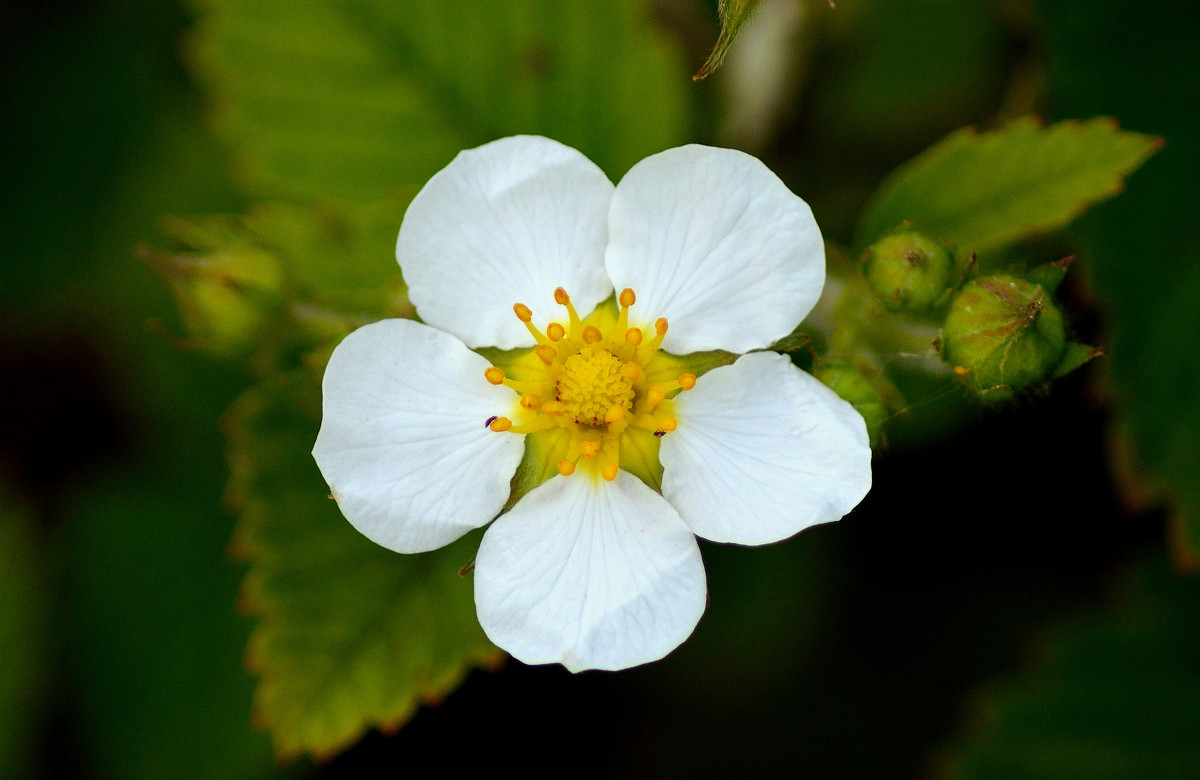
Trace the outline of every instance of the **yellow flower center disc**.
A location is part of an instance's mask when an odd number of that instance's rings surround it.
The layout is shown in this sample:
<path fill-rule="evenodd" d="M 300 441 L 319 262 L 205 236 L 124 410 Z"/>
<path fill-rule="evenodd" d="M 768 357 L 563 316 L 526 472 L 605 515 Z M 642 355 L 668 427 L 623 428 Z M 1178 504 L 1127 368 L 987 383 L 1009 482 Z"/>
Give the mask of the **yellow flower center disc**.
<path fill-rule="evenodd" d="M 567 325 L 551 321 L 544 333 L 532 324 L 532 311 L 522 303 L 514 304 L 514 312 L 538 343 L 520 364 L 521 378 L 517 380 L 495 365 L 484 371 L 487 382 L 509 386 L 520 396 L 512 417 L 497 416 L 486 421 L 491 431 L 533 434 L 556 430 L 568 434 L 555 468 L 565 476 L 575 472 L 577 465 L 586 465 L 589 472 L 614 480 L 620 467 L 621 442 L 632 436 L 661 437 L 677 428 L 670 398 L 679 391 L 692 389 L 697 378 L 691 373 L 664 376 L 652 366 L 674 363 L 658 350 L 667 331 L 667 320 L 659 318 L 650 330 L 629 326 L 629 309 L 636 300 L 633 290 L 624 289 L 618 297 L 619 313 L 615 320 L 589 317 L 589 321 L 606 322 L 605 331 L 581 320 L 567 293 L 561 287 L 555 291 L 555 301 L 567 309 Z M 642 455 L 658 446 L 648 447 L 643 440 Z M 648 366 L 657 381 L 648 377 Z"/>

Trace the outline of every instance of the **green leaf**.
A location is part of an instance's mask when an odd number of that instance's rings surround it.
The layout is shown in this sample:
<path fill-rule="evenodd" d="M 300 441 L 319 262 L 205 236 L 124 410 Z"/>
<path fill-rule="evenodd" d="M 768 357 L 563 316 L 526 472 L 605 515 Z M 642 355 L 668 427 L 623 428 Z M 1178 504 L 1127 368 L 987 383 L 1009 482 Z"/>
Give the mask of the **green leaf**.
<path fill-rule="evenodd" d="M 906 220 L 912 220 L 923 233 L 952 241 L 964 252 L 988 252 L 1027 237 L 1065 226 L 1092 204 L 1119 193 L 1123 179 L 1162 145 L 1159 138 L 1119 130 L 1112 120 L 1101 118 L 1081 122 L 1067 121 L 1044 128 L 1035 120 L 1027 117 L 998 130 L 980 133 L 970 128 L 957 131 L 895 171 L 880 185 L 860 217 L 854 244 L 864 248 Z"/>
<path fill-rule="evenodd" d="M 304 201 L 405 199 L 461 150 L 515 133 L 543 134 L 577 148 L 616 178 L 642 157 L 680 142 L 686 118 L 686 71 L 680 57 L 650 22 L 647 3 L 639 0 L 609 2 L 533 0 L 490 3 L 456 0 L 417 4 L 366 0 L 195 0 L 201 18 L 192 44 L 192 63 L 214 96 L 219 129 L 239 154 L 239 178 L 256 197 Z"/>
<path fill-rule="evenodd" d="M 758 4 L 759 0 L 719 0 L 718 9 L 721 26 L 721 31 L 713 50 L 698 72 L 693 77 L 694 81 L 704 79 L 720 67 L 733 43 Z"/>
<path fill-rule="evenodd" d="M 4 489 L 0 489 L 0 595 L 0 683 L 0 776 L 12 778 L 30 776 L 27 761 L 31 754 L 41 713 L 46 697 L 41 690 L 46 679 L 44 624 L 46 608 L 44 596 L 45 588 L 38 565 L 39 560 L 27 526 L 29 520 Z"/>
<path fill-rule="evenodd" d="M 1195 778 L 1200 761 L 1200 678 L 1197 674 L 1200 651 L 1200 581 L 1173 578 L 1162 561 L 1142 568 L 1130 590 L 1111 613 L 1060 629 L 1041 654 L 1044 660 L 1030 673 L 997 684 L 982 694 L 971 726 L 945 756 L 942 777 L 960 780 L 1049 780 L 1149 778 L 1164 780 Z"/>
<path fill-rule="evenodd" d="M 472 582 L 457 573 L 473 556 L 477 534 L 431 554 L 402 556 L 371 543 L 342 517 L 310 454 L 317 431 L 317 392 L 304 374 L 282 375 L 248 391 L 231 411 L 232 491 L 242 520 L 234 547 L 249 559 L 252 567 L 244 589 L 244 604 L 261 618 L 248 649 L 249 665 L 262 675 L 255 697 L 256 719 L 271 731 L 277 753 L 285 759 L 306 752 L 327 757 L 350 745 L 372 726 L 391 731 L 406 722 L 423 702 L 436 702 L 458 685 L 472 666 L 497 664 L 502 655 L 485 638 L 475 618 Z"/>

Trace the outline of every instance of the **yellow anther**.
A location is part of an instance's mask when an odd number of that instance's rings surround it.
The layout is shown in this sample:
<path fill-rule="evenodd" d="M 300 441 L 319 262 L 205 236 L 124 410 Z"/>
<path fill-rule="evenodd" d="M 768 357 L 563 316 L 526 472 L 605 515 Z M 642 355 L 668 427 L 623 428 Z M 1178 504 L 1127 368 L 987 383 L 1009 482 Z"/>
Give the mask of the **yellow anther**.
<path fill-rule="evenodd" d="M 555 321 L 547 325 L 546 334 L 552 342 L 559 342 L 565 335 L 565 327 Z"/>
<path fill-rule="evenodd" d="M 557 355 L 557 352 L 552 346 L 542 344 L 536 347 L 534 351 L 538 358 L 539 358 L 547 365 L 552 365 Z"/>
<path fill-rule="evenodd" d="M 581 442 L 580 449 L 583 455 L 589 458 L 594 457 L 599 451 L 601 444 L 599 440 L 588 440 Z"/>
<path fill-rule="evenodd" d="M 625 407 L 620 404 L 614 404 L 608 411 L 605 416 L 604 420 L 606 424 L 611 424 L 624 418 L 625 414 Z"/>
<path fill-rule="evenodd" d="M 624 375 L 630 384 L 635 383 L 641 374 L 641 368 L 634 362 L 624 363 L 623 370 Z"/>
<path fill-rule="evenodd" d="M 653 387 L 648 390 L 645 398 L 647 405 L 652 407 L 660 403 L 664 400 L 665 396 L 662 390 L 656 387 Z"/>
<path fill-rule="evenodd" d="M 613 481 L 617 476 L 619 468 L 617 462 L 611 461 L 606 463 L 602 470 L 602 474 L 605 480 L 609 481 Z"/>
<path fill-rule="evenodd" d="M 554 292 L 554 298 L 557 303 L 564 306 L 570 303 L 570 297 L 563 287 L 557 287 Z"/>
<path fill-rule="evenodd" d="M 584 327 L 583 336 L 584 343 L 593 344 L 597 343 L 603 339 L 603 336 L 599 329 L 591 325 Z"/>
<path fill-rule="evenodd" d="M 576 469 L 575 461 L 565 458 L 558 462 L 557 469 L 559 473 L 565 476 L 570 476 Z"/>
<path fill-rule="evenodd" d="M 512 421 L 506 417 L 496 417 L 489 425 L 490 430 L 497 432 L 503 432 L 509 430 L 512 426 Z"/>
<path fill-rule="evenodd" d="M 629 328 L 625 334 L 625 342 L 635 347 L 642 343 L 643 337 L 644 336 L 640 328 Z"/>
<path fill-rule="evenodd" d="M 658 419 L 658 429 L 667 432 L 669 432 L 676 430 L 678 424 L 676 419 L 672 417 L 663 417 Z"/>
<path fill-rule="evenodd" d="M 541 407 L 541 411 L 547 414 L 554 415 L 559 415 L 563 414 L 565 410 L 565 406 L 561 401 L 555 400 L 545 402 Z"/>
<path fill-rule="evenodd" d="M 515 315 L 523 322 L 529 323 L 532 318 L 532 312 L 529 307 L 521 303 L 515 303 L 513 307 Z"/>
<path fill-rule="evenodd" d="M 693 389 L 695 386 L 697 379 L 695 375 L 690 373 L 683 373 L 678 379 L 680 387 L 685 391 Z"/>
<path fill-rule="evenodd" d="M 668 329 L 668 322 L 666 318 L 660 318 L 656 320 L 655 325 L 656 333 L 660 336 L 665 335 Z"/>
<path fill-rule="evenodd" d="M 537 395 L 530 393 L 524 393 L 520 399 L 519 403 L 523 408 L 531 410 L 537 409 L 540 405 L 540 400 Z"/>
<path fill-rule="evenodd" d="M 964 376 L 970 373 L 969 369 L 963 366 L 955 366 L 953 370 L 956 375 L 960 376 Z"/>
<path fill-rule="evenodd" d="M 498 385 L 502 384 L 505 378 L 505 374 L 503 370 L 497 367 L 493 366 L 485 369 L 484 376 L 488 382 L 494 385 Z"/>
<path fill-rule="evenodd" d="M 632 306 L 636 300 L 635 292 L 630 288 L 626 288 L 619 294 L 619 300 L 620 306 L 627 308 Z"/>

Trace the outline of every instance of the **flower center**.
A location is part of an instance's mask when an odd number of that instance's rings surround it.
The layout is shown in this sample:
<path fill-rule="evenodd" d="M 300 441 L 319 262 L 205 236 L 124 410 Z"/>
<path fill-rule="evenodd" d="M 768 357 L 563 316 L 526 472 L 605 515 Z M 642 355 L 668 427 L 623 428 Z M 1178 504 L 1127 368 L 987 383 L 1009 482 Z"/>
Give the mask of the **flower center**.
<path fill-rule="evenodd" d="M 583 323 L 565 290 L 557 288 L 554 299 L 567 310 L 567 325 L 551 321 L 544 333 L 532 324 L 532 311 L 522 303 L 514 304 L 514 311 L 537 341 L 528 364 L 534 367 L 529 378 L 513 379 L 497 366 L 488 367 L 484 377 L 493 384 L 509 386 L 520 396 L 512 417 L 500 416 L 488 419 L 487 427 L 496 432 L 533 433 L 561 428 L 568 434 L 565 455 L 557 463 L 558 472 L 570 476 L 581 463 L 610 481 L 617 477 L 622 436 L 633 430 L 660 437 L 677 428 L 670 397 L 695 385 L 696 377 L 688 372 L 666 382 L 650 382 L 645 369 L 655 357 L 668 328 L 666 318 L 656 320 L 652 330 L 629 326 L 629 309 L 637 300 L 633 290 L 627 288 L 618 295 L 619 313 L 607 334 L 594 324 Z"/>
<path fill-rule="evenodd" d="M 632 408 L 635 393 L 632 384 L 623 371 L 624 363 L 607 349 L 590 345 L 567 358 L 564 362 L 556 384 L 558 400 L 563 403 L 566 414 L 574 418 L 576 423 L 600 426 L 611 409 L 618 407 L 628 410 Z"/>

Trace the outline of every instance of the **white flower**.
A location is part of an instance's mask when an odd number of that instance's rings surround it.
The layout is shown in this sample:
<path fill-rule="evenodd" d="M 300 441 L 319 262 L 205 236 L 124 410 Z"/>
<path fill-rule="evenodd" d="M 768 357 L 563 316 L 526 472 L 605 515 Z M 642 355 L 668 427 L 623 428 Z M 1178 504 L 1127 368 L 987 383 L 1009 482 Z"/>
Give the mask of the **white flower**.
<path fill-rule="evenodd" d="M 852 407 L 778 353 L 754 352 L 704 374 L 691 352 L 756 350 L 791 332 L 815 304 L 824 283 L 824 245 L 810 209 L 756 159 L 740 152 L 692 145 L 665 151 L 636 164 L 615 188 L 595 165 L 573 149 L 541 137 L 509 137 L 461 154 L 416 195 L 402 223 L 396 252 L 414 304 L 425 323 L 389 319 L 357 329 L 335 349 L 324 376 L 324 419 L 313 453 L 345 516 L 365 536 L 399 553 L 437 549 L 495 518 L 509 498 L 514 475 L 551 475 L 487 528 L 475 562 L 475 596 L 479 620 L 490 640 L 527 664 L 560 662 L 569 669 L 620 669 L 660 659 L 690 636 L 706 604 L 706 580 L 696 538 L 755 546 L 784 539 L 811 525 L 838 519 L 858 503 L 871 486 L 870 451 L 864 421 Z"/>

